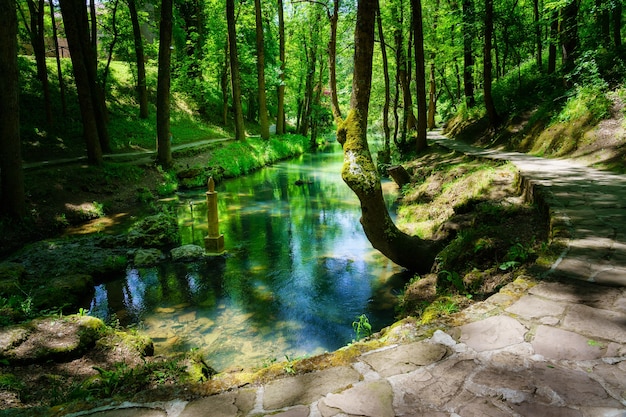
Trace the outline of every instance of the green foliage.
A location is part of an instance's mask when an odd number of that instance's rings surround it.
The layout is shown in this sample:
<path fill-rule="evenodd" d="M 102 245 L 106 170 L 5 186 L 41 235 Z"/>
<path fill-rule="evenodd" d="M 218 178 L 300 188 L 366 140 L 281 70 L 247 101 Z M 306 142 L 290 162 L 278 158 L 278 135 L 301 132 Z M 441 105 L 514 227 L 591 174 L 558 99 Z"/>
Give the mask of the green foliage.
<path fill-rule="evenodd" d="M 459 293 L 464 293 L 466 290 L 463 280 L 456 271 L 450 271 L 444 270 L 439 272 L 439 276 L 444 279 L 449 283 L 454 286 Z"/>
<path fill-rule="evenodd" d="M 156 188 L 156 191 L 159 196 L 163 197 L 172 195 L 178 188 L 178 181 L 175 172 L 171 170 L 169 171 L 163 170 L 159 165 L 157 168 L 162 180 Z"/>
<path fill-rule="evenodd" d="M 372 332 L 372 327 L 366 314 L 362 314 L 353 321 L 352 326 L 355 333 L 355 340 L 359 340 L 365 337 L 371 336 Z"/>
<path fill-rule="evenodd" d="M 507 270 L 512 269 L 527 261 L 534 252 L 531 246 L 525 247 L 522 243 L 518 242 L 510 247 L 505 257 L 505 261 L 499 265 L 499 269 L 503 270 Z"/>

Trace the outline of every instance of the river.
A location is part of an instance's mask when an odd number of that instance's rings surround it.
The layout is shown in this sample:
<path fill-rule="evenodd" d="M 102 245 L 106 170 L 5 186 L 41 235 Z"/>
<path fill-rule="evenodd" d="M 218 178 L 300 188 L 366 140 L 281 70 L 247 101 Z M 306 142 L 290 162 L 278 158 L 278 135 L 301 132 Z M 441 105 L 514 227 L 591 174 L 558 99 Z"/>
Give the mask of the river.
<path fill-rule="evenodd" d="M 326 150 L 282 162 L 244 177 L 224 181 L 216 186 L 219 202 L 220 232 L 224 234 L 227 254 L 205 262 L 167 263 L 151 268 L 129 268 L 122 279 L 98 286 L 91 307 L 92 314 L 109 319 L 117 317 L 122 324 L 131 324 L 154 340 L 156 353 L 166 354 L 199 349 L 208 364 L 219 371 L 238 368 L 263 366 L 277 360 L 292 359 L 334 350 L 351 342 L 355 336 L 352 324 L 358 316 L 365 313 L 375 331 L 393 322 L 395 298 L 407 279 L 402 270 L 373 249 L 362 231 L 358 199 L 340 179 L 341 149 L 332 145 Z M 203 244 L 203 238 L 207 233 L 204 191 L 179 193 L 176 206 L 183 243 Z M 394 203 L 395 193 L 385 193 L 390 207 Z"/>

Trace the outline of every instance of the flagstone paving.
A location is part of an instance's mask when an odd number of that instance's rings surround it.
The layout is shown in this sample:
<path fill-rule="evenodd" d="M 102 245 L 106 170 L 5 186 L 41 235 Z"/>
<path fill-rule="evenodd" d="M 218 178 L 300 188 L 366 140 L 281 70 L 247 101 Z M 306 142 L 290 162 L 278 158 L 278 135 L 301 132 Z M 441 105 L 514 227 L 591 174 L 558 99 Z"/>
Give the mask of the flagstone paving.
<path fill-rule="evenodd" d="M 520 277 L 486 300 L 475 304 L 458 315 L 459 326 L 435 331 L 430 339 L 393 344 L 357 357 L 351 366 L 336 367 L 275 380 L 263 385 L 247 387 L 191 401 L 174 401 L 145 404 L 128 403 L 72 414 L 95 417 L 206 417 L 262 416 L 299 417 L 364 416 L 374 417 L 409 416 L 447 417 L 502 416 L 626 417 L 626 177 L 593 170 L 568 161 L 542 159 L 520 154 L 473 148 L 432 133 L 429 139 L 442 145 L 483 157 L 510 160 L 517 166 L 525 183 L 528 196 L 549 209 L 553 239 L 562 239 L 567 248 L 553 266 L 547 279 L 537 281 L 528 277 Z M 418 330 L 407 324 L 396 328 L 397 340 L 411 340 Z"/>

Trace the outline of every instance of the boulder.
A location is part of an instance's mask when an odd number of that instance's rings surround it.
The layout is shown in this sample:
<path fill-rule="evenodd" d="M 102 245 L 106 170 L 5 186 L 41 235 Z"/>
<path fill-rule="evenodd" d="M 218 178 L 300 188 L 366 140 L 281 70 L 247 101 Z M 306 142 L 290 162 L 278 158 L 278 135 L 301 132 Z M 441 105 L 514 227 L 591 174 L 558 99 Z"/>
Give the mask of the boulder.
<path fill-rule="evenodd" d="M 26 270 L 21 264 L 10 262 L 0 263 L 0 296 L 7 297 L 16 292 L 26 274 Z"/>
<path fill-rule="evenodd" d="M 147 267 L 155 265 L 159 263 L 163 258 L 163 254 L 161 250 L 157 249 L 138 249 L 134 254 L 134 265 L 140 267 Z"/>
<path fill-rule="evenodd" d="M 87 274 L 72 274 L 48 279 L 44 284 L 34 289 L 32 299 L 34 308 L 41 310 L 52 310 L 59 309 L 64 312 L 75 312 L 82 306 L 83 308 L 94 295 L 94 281 L 92 276 Z"/>
<path fill-rule="evenodd" d="M 205 249 L 197 245 L 189 244 L 172 249 L 171 252 L 172 259 L 175 261 L 182 261 L 195 260 L 199 259 L 204 258 L 205 254 Z"/>
<path fill-rule="evenodd" d="M 74 359 L 81 356 L 95 345 L 96 341 L 104 334 L 105 323 L 95 317 L 74 315 L 61 318 L 57 317 L 40 318 L 24 324 L 0 328 L 0 358 L 11 362 L 24 363 L 35 363 L 49 361 L 65 361 Z"/>
<path fill-rule="evenodd" d="M 160 248 L 175 245 L 180 241 L 180 237 L 176 217 L 166 213 L 161 213 L 156 215 L 146 217 L 133 225 L 130 230 L 127 237 L 127 243 L 131 246 L 149 248 L 153 247 Z"/>

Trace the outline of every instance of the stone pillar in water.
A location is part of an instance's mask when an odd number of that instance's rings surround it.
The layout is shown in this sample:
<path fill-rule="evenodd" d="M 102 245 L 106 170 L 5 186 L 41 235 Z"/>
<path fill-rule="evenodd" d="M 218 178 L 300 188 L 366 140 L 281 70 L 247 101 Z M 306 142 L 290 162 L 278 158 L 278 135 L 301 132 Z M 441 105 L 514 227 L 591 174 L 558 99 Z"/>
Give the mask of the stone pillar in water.
<path fill-rule="evenodd" d="M 217 193 L 214 188 L 215 187 L 213 178 L 211 176 L 208 181 L 208 190 L 206 193 L 208 230 L 208 234 L 205 238 L 205 248 L 208 253 L 214 253 L 218 254 L 224 252 L 224 235 L 219 233 L 219 225 L 217 201 Z"/>

